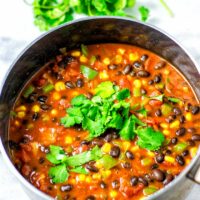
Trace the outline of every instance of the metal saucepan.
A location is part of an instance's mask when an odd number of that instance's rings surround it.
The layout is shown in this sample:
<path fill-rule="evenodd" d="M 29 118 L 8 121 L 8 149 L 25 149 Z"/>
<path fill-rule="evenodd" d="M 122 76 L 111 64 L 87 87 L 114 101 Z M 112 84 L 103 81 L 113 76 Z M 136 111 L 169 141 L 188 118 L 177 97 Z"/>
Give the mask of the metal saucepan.
<path fill-rule="evenodd" d="M 15 168 L 10 158 L 8 146 L 8 141 L 9 113 L 20 91 L 28 80 L 47 62 L 53 57 L 58 54 L 58 49 L 65 47 L 68 49 L 73 49 L 81 46 L 79 44 L 112 43 L 125 43 L 139 46 L 154 52 L 170 62 L 183 73 L 190 83 L 194 90 L 198 99 L 200 100 L 200 76 L 198 66 L 184 48 L 172 38 L 162 31 L 149 25 L 126 18 L 116 17 L 95 17 L 77 20 L 54 29 L 51 31 L 44 34 L 33 42 L 22 52 L 9 69 L 0 88 L 0 149 L 9 168 L 19 180 L 32 200 L 40 200 L 51 199 L 49 196 L 43 193 L 30 184 Z M 180 200 L 185 198 L 191 186 L 191 179 L 199 183 L 200 179 L 197 172 L 200 165 L 200 149 L 196 156 L 192 161 L 175 180 L 159 191 L 147 198 L 148 199 L 157 199 L 155 200 L 165 199 L 170 200 L 178 198 Z"/>

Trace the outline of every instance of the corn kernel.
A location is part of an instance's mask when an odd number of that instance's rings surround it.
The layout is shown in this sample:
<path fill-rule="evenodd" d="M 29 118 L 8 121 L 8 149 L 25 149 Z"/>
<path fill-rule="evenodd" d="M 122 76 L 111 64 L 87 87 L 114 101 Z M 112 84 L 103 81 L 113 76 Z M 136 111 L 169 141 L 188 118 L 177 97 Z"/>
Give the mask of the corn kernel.
<path fill-rule="evenodd" d="M 69 180 L 69 183 L 74 184 L 76 184 L 76 180 L 73 178 Z"/>
<path fill-rule="evenodd" d="M 138 88 L 140 88 L 142 85 L 141 81 L 137 79 L 135 80 L 134 81 L 134 86 Z"/>
<path fill-rule="evenodd" d="M 109 77 L 108 73 L 104 70 L 103 72 L 102 70 L 99 74 L 100 79 L 104 79 L 103 80 L 110 78 Z"/>
<path fill-rule="evenodd" d="M 165 75 L 169 75 L 170 73 L 170 71 L 166 69 L 165 71 L 164 69 L 164 73 Z"/>
<path fill-rule="evenodd" d="M 73 141 L 72 137 L 68 136 L 66 136 L 65 139 L 65 143 L 67 144 L 71 144 Z"/>
<path fill-rule="evenodd" d="M 82 174 L 78 174 L 80 175 L 76 176 L 76 180 L 80 182 L 81 182 L 85 181 L 86 177 L 86 175 Z"/>
<path fill-rule="evenodd" d="M 120 64 L 122 61 L 122 56 L 120 55 L 116 55 L 115 58 L 115 62 L 116 64 Z"/>
<path fill-rule="evenodd" d="M 80 92 L 74 91 L 70 94 L 74 97 L 76 96 L 80 94 L 78 93 Z"/>
<path fill-rule="evenodd" d="M 49 121 L 50 119 L 49 115 L 47 114 L 43 114 L 42 117 L 42 121 Z"/>
<path fill-rule="evenodd" d="M 16 110 L 17 112 L 22 111 L 26 111 L 28 109 L 26 107 L 22 105 L 22 106 L 17 107 Z"/>
<path fill-rule="evenodd" d="M 51 115 L 56 116 L 58 113 L 59 112 L 55 109 L 52 109 L 51 111 Z"/>
<path fill-rule="evenodd" d="M 88 61 L 87 57 L 83 55 L 80 57 L 80 62 L 85 63 Z"/>
<path fill-rule="evenodd" d="M 170 156 L 165 156 L 165 161 L 170 163 L 174 163 L 175 162 L 175 158 L 174 158 Z"/>
<path fill-rule="evenodd" d="M 66 89 L 65 84 L 64 82 L 60 81 L 58 81 L 55 85 L 55 90 L 57 91 L 61 91 Z"/>
<path fill-rule="evenodd" d="M 101 178 L 101 174 L 97 173 L 93 174 L 92 177 L 93 179 L 97 179 L 100 180 Z"/>
<path fill-rule="evenodd" d="M 125 49 L 119 48 L 118 48 L 117 52 L 123 55 L 125 53 Z"/>
<path fill-rule="evenodd" d="M 116 192 L 118 191 L 112 190 L 111 190 L 109 194 L 111 198 L 116 198 L 118 193 Z"/>
<path fill-rule="evenodd" d="M 109 65 L 110 63 L 110 59 L 108 58 L 104 58 L 103 62 L 105 65 Z"/>
<path fill-rule="evenodd" d="M 190 113 L 186 113 L 185 117 L 187 121 L 191 121 L 192 119 L 192 114 Z"/>
<path fill-rule="evenodd" d="M 60 100 L 61 98 L 61 97 L 60 93 L 56 92 L 54 92 L 53 95 L 53 99 L 56 100 Z"/>
<path fill-rule="evenodd" d="M 167 129 L 168 128 L 168 124 L 166 123 L 160 123 L 160 125 L 163 129 Z"/>
<path fill-rule="evenodd" d="M 147 85 L 147 81 L 146 80 L 142 80 L 142 85 L 146 86 Z"/>
<path fill-rule="evenodd" d="M 109 143 L 105 143 L 101 148 L 102 152 L 107 153 L 109 153 L 111 149 L 111 144 Z"/>
<path fill-rule="evenodd" d="M 95 166 L 100 169 L 101 168 L 103 167 L 103 164 L 98 161 L 96 161 Z"/>
<path fill-rule="evenodd" d="M 111 174 L 111 170 L 105 170 L 104 172 L 106 177 L 109 177 Z"/>
<path fill-rule="evenodd" d="M 188 92 L 189 90 L 190 89 L 186 86 L 184 86 L 183 89 L 184 92 Z"/>
<path fill-rule="evenodd" d="M 190 154 L 192 158 L 196 156 L 197 152 L 197 147 L 192 147 L 190 150 Z"/>
<path fill-rule="evenodd" d="M 15 120 L 15 125 L 19 127 L 20 126 L 20 122 L 17 120 Z"/>
<path fill-rule="evenodd" d="M 75 57 L 79 57 L 81 54 L 81 52 L 79 51 L 74 51 L 70 54 Z"/>
<path fill-rule="evenodd" d="M 131 149 L 131 151 L 135 152 L 135 151 L 139 150 L 139 146 L 135 145 L 137 146 L 133 146 Z"/>
<path fill-rule="evenodd" d="M 180 107 L 183 107 L 184 105 L 183 101 L 181 101 L 178 103 Z"/>
<path fill-rule="evenodd" d="M 170 124 L 170 128 L 172 129 L 173 128 L 179 128 L 180 124 L 179 120 L 176 120 Z"/>
<path fill-rule="evenodd" d="M 122 146 L 124 150 L 128 150 L 131 145 L 132 144 L 128 141 L 124 141 L 122 144 Z"/>
<path fill-rule="evenodd" d="M 170 135 L 170 131 L 166 129 L 164 129 L 163 132 L 163 134 L 167 136 Z"/>
<path fill-rule="evenodd" d="M 190 164 L 191 160 L 190 159 L 186 159 L 186 161 L 185 159 L 186 165 Z"/>
<path fill-rule="evenodd" d="M 139 59 L 139 57 L 137 53 L 130 53 L 129 55 L 129 59 L 132 63 L 133 62 Z"/>
<path fill-rule="evenodd" d="M 21 111 L 17 113 L 17 117 L 23 119 L 25 116 L 26 115 L 24 111 Z"/>
<path fill-rule="evenodd" d="M 87 176 L 85 181 L 88 183 L 91 183 L 92 182 L 92 178 L 89 176 Z"/>
<path fill-rule="evenodd" d="M 31 123 L 30 122 L 27 126 L 27 130 L 28 128 L 29 130 L 33 128 L 35 126 Z"/>
<path fill-rule="evenodd" d="M 36 113 L 40 111 L 40 109 L 39 105 L 35 105 L 32 107 L 32 111 Z"/>
<path fill-rule="evenodd" d="M 155 154 L 153 152 L 149 151 L 148 152 L 147 154 L 151 157 L 155 157 Z"/>

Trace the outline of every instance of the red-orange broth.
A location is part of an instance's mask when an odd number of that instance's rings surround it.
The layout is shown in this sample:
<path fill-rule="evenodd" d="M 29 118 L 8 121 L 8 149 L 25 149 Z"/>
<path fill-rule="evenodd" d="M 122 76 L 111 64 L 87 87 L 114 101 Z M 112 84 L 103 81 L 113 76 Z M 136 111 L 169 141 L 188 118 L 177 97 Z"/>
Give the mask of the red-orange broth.
<path fill-rule="evenodd" d="M 13 162 L 21 174 L 32 184 L 40 190 L 57 199 L 81 199 L 93 200 L 98 199 L 131 199 L 138 200 L 153 193 L 162 188 L 178 176 L 196 154 L 200 142 L 199 103 L 186 79 L 168 62 L 152 52 L 138 47 L 122 44 L 97 44 L 86 46 L 82 45 L 82 49 L 73 50 L 68 52 L 62 48 L 62 53 L 49 63 L 35 76 L 31 80 L 19 96 L 11 113 L 9 136 L 9 144 Z M 71 107 L 71 99 L 81 94 L 90 100 L 95 94 L 95 89 L 100 83 L 108 81 L 120 90 L 127 88 L 130 92 L 130 96 L 124 100 L 130 105 L 128 117 L 133 115 L 144 123 L 144 127 L 152 127 L 152 130 L 161 132 L 165 139 L 157 150 L 149 150 L 137 144 L 138 137 L 137 133 L 132 140 L 126 140 L 120 137 L 119 130 L 110 127 L 100 136 L 87 140 L 89 131 L 78 125 L 70 127 L 64 127 L 60 120 L 67 115 L 65 110 Z M 90 161 L 80 166 L 86 174 L 72 172 L 70 166 L 66 166 L 69 177 L 61 183 L 55 183 L 55 179 L 48 173 L 51 168 L 59 165 L 48 161 L 47 156 L 50 152 L 50 145 L 60 146 L 63 155 L 68 157 L 90 151 L 95 147 L 99 149 L 102 155 L 106 155 L 117 161 L 112 168 L 105 169 L 99 159 Z M 80 71 L 81 64 L 96 71 L 96 76 L 89 79 Z"/>

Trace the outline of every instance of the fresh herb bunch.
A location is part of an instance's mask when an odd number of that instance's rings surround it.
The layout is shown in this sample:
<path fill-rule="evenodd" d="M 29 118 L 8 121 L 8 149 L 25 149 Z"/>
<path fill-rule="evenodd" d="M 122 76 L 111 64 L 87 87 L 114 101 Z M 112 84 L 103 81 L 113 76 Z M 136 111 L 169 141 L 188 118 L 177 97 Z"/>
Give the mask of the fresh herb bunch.
<path fill-rule="evenodd" d="M 34 20 L 35 25 L 39 27 L 39 29 L 43 31 L 59 25 L 74 19 L 74 14 L 85 14 L 89 16 L 101 16 L 105 15 L 114 16 L 123 16 L 135 18 L 135 17 L 128 14 L 125 9 L 128 8 L 136 7 L 136 0 L 34 0 L 32 4 L 33 8 L 34 15 L 35 21 Z M 149 16 L 149 9 L 144 6 L 140 6 L 137 11 L 140 13 L 142 21 L 146 21 Z"/>

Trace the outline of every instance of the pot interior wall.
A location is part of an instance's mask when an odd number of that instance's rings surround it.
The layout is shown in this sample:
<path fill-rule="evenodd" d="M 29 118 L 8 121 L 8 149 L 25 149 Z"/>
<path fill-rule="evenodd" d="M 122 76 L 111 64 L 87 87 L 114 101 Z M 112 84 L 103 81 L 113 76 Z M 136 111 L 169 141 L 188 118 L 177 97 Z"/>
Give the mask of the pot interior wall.
<path fill-rule="evenodd" d="M 145 48 L 158 54 L 169 61 L 183 73 L 190 82 L 196 93 L 198 98 L 200 99 L 200 90 L 197 89 L 200 85 L 199 74 L 194 64 L 181 47 L 180 47 L 172 40 L 159 31 L 155 29 L 137 22 L 125 19 L 113 18 L 100 18 L 96 19 L 89 19 L 75 22 L 66 26 L 61 27 L 55 31 L 51 32 L 35 42 L 20 56 L 13 66 L 2 88 L 0 100 L 0 132 L 1 138 L 6 150 L 7 150 L 6 142 L 8 137 L 8 123 L 9 111 L 15 101 L 17 96 L 24 85 L 36 71 L 37 71 L 48 61 L 58 53 L 58 48 L 67 47 L 67 49 L 73 49 L 78 47 L 82 44 L 90 44 L 106 42 L 121 43 L 126 43 L 139 46 Z"/>

